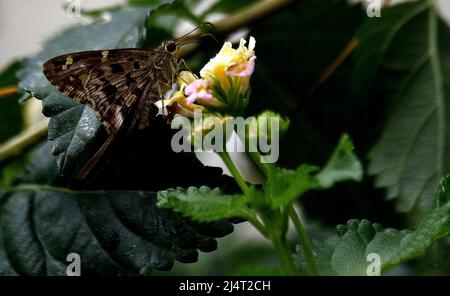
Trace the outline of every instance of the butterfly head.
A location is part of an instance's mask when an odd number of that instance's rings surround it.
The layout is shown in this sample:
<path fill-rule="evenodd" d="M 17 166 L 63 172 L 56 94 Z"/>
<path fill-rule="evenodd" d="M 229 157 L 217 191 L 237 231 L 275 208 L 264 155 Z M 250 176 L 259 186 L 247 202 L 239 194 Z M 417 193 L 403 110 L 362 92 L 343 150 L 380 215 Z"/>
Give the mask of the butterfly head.
<path fill-rule="evenodd" d="M 168 41 L 166 41 L 162 43 L 161 47 L 167 52 L 173 55 L 177 55 L 179 54 L 180 46 L 176 41 L 172 40 Z"/>

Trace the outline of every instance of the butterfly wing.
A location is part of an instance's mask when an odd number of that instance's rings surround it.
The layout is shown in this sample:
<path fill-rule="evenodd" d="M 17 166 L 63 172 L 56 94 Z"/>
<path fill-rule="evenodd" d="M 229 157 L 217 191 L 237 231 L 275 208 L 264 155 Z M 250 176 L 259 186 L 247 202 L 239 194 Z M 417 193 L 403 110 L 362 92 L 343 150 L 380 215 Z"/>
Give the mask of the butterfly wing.
<path fill-rule="evenodd" d="M 44 64 L 44 73 L 47 78 L 58 90 L 72 98 L 91 107 L 98 115 L 109 133 L 114 134 L 123 129 L 137 126 L 141 128 L 148 126 L 149 114 L 154 102 L 158 100 L 174 78 L 173 73 L 166 74 L 167 71 L 172 72 L 174 58 L 168 53 L 156 50 L 140 49 L 115 49 L 111 50 L 78 52 L 53 58 Z M 169 66 L 169 70 L 163 69 Z"/>

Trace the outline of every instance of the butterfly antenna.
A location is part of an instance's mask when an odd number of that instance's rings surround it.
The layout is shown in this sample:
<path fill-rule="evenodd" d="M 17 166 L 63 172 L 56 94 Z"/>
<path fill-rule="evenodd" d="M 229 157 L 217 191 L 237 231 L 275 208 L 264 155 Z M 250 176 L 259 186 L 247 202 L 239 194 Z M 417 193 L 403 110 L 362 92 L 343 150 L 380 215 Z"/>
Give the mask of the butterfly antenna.
<path fill-rule="evenodd" d="M 216 43 L 219 43 L 219 41 L 214 34 L 210 33 L 207 33 L 203 34 L 199 37 L 201 38 L 205 37 L 209 37 L 213 39 Z"/>
<path fill-rule="evenodd" d="M 173 39 L 173 40 L 177 42 L 177 41 L 181 41 L 199 29 L 205 26 L 210 26 L 215 29 L 215 25 L 209 22 L 204 22 L 193 29 L 187 33 L 177 38 Z"/>
<path fill-rule="evenodd" d="M 200 43 L 199 41 L 191 41 L 189 42 L 183 43 L 179 45 L 181 47 L 186 45 Z"/>
<path fill-rule="evenodd" d="M 206 33 L 199 36 L 201 38 L 206 37 L 210 37 L 217 43 L 219 43 L 218 39 L 211 33 Z M 192 41 L 183 43 L 179 45 L 180 47 L 183 46 L 191 44 L 200 43 L 200 41 L 196 40 L 198 41 Z"/>

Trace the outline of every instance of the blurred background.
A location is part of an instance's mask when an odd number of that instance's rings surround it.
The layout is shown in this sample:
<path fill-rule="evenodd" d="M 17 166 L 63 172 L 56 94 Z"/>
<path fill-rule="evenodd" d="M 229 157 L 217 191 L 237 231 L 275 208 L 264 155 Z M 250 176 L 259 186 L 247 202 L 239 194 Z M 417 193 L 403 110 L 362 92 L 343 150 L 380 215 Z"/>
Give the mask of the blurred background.
<path fill-rule="evenodd" d="M 2 45 L 0 51 L 0 68 L 4 68 L 12 59 L 25 57 L 41 50 L 43 41 L 64 28 L 76 24 L 82 20 L 67 16 L 63 7 L 69 2 L 65 0 L 41 0 L 37 1 L 17 0 L 0 0 L 0 44 Z M 123 3 L 126 1 L 120 0 L 81 0 L 81 7 L 90 10 Z M 20 10 L 20 15 L 16 14 Z"/>

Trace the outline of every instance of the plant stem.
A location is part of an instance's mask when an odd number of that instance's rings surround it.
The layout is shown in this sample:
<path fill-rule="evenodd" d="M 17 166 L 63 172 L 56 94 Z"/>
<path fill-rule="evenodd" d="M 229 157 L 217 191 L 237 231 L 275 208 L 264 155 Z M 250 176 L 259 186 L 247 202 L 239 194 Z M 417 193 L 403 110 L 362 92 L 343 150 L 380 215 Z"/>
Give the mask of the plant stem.
<path fill-rule="evenodd" d="M 266 164 L 261 163 L 261 154 L 260 156 L 259 152 L 248 152 L 251 158 L 254 162 L 265 175 L 267 177 L 269 174 L 269 170 Z"/>
<path fill-rule="evenodd" d="M 290 275 L 296 275 L 297 273 L 296 268 L 292 260 L 292 256 L 285 238 L 284 236 L 273 236 L 272 238 L 272 242 L 276 252 L 278 258 L 283 269 Z"/>
<path fill-rule="evenodd" d="M 0 146 L 0 162 L 19 154 L 24 150 L 30 146 L 42 140 L 47 136 L 48 124 L 48 120 L 44 120 L 34 125 L 33 125 L 19 134 L 10 139 L 1 145 Z"/>
<path fill-rule="evenodd" d="M 18 87 L 16 86 L 10 86 L 6 87 L 0 88 L 0 98 L 2 98 L 17 94 L 18 94 Z"/>
<path fill-rule="evenodd" d="M 220 152 L 218 153 L 221 158 L 224 162 L 227 167 L 230 171 L 239 186 L 243 192 L 243 193 L 247 195 L 251 192 L 246 182 L 243 178 L 231 159 L 227 151 L 223 151 L 225 152 Z"/>
<path fill-rule="evenodd" d="M 236 30 L 246 26 L 263 18 L 267 16 L 296 2 L 298 0 L 263 0 L 261 1 L 257 1 L 253 4 L 244 7 L 236 12 L 232 14 L 227 15 L 223 18 L 213 23 L 216 33 L 224 36 Z M 191 34 L 185 40 L 192 40 L 201 38 L 201 37 L 204 32 L 199 31 Z M 190 51 L 188 50 L 182 52 L 189 53 Z"/>
<path fill-rule="evenodd" d="M 317 275 L 318 273 L 315 259 L 311 242 L 301 222 L 301 221 L 292 205 L 290 205 L 289 208 L 289 214 L 293 222 L 301 241 L 306 257 L 309 269 L 310 270 L 312 274 Z"/>
<path fill-rule="evenodd" d="M 271 240 L 277 254 L 277 256 L 283 269 L 290 275 L 296 275 L 296 270 L 295 266 L 292 260 L 292 255 L 289 249 L 285 238 L 285 234 L 279 231 L 277 227 L 273 225 L 272 217 L 266 221 L 270 226 L 269 230 L 255 218 L 253 214 L 249 214 L 244 216 L 260 233 Z M 244 194 L 248 195 L 251 192 L 247 184 L 232 161 L 227 151 L 225 151 L 218 153 L 233 176 L 240 187 Z"/>
<path fill-rule="evenodd" d="M 246 220 L 250 222 L 263 236 L 268 237 L 268 233 L 266 227 L 251 213 L 246 212 L 243 216 Z"/>
<path fill-rule="evenodd" d="M 216 28 L 218 32 L 225 33 L 229 33 L 237 29 L 264 17 L 271 13 L 297 1 L 295 0 L 262 0 L 264 1 L 259 1 L 254 4 L 250 5 L 235 13 L 227 16 L 221 20 L 215 23 Z"/>
<path fill-rule="evenodd" d="M 329 79 L 350 55 L 355 50 L 359 43 L 358 37 L 353 37 L 348 43 L 342 51 L 328 68 L 327 67 L 321 76 L 316 82 L 309 90 L 306 95 L 307 98 L 311 96 Z"/>
<path fill-rule="evenodd" d="M 267 223 L 272 226 L 272 230 L 279 234 L 272 235 L 271 240 L 276 252 L 278 258 L 282 267 L 288 274 L 293 275 L 297 274 L 296 268 L 292 260 L 292 255 L 289 249 L 286 239 L 286 233 L 289 225 L 288 220 L 288 216 L 290 211 L 289 208 L 286 208 L 279 213 L 282 222 L 281 227 L 271 225 L 272 221 L 273 217 L 266 217 Z M 272 163 L 261 163 L 261 155 L 257 152 L 248 152 L 248 153 L 252 159 L 260 169 L 265 175 L 268 179 L 272 174 L 275 168 Z"/>

